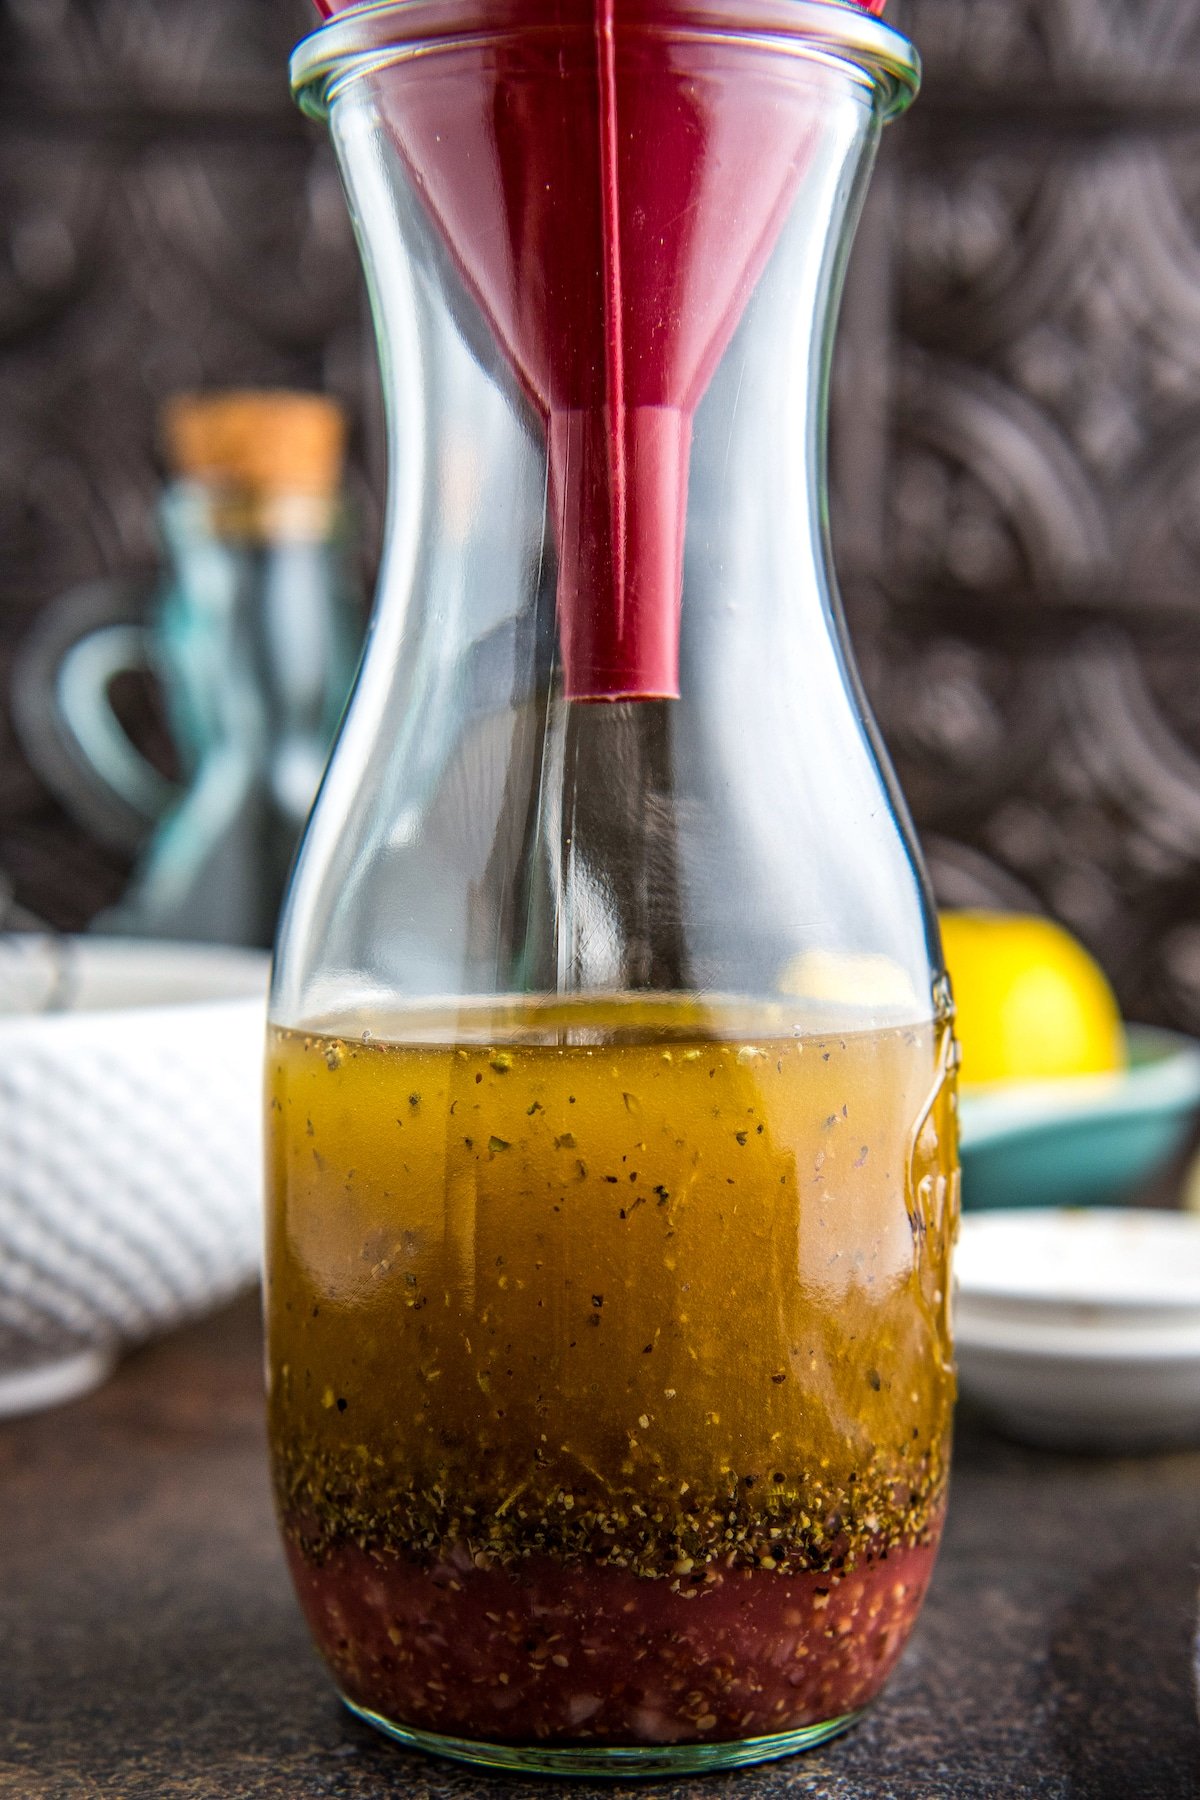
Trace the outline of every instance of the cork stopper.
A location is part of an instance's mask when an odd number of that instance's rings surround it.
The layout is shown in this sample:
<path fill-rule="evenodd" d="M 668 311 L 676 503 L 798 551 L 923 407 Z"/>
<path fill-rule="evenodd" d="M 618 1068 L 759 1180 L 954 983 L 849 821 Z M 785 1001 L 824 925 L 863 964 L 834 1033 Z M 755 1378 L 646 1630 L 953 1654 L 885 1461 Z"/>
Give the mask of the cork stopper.
<path fill-rule="evenodd" d="M 340 487 L 345 452 L 346 420 L 338 403 L 322 395 L 287 391 L 235 391 L 177 396 L 167 403 L 163 415 L 163 434 L 168 458 L 175 473 L 181 478 L 233 489 L 261 498 L 293 494 L 332 499 Z"/>
<path fill-rule="evenodd" d="M 320 540 L 333 528 L 345 457 L 346 419 L 338 403 L 318 394 L 284 391 L 229 391 L 200 395 L 178 395 L 166 404 L 162 418 L 162 431 L 167 457 L 176 478 L 203 491 L 202 503 L 211 529 L 223 538 L 265 542 L 275 540 Z"/>

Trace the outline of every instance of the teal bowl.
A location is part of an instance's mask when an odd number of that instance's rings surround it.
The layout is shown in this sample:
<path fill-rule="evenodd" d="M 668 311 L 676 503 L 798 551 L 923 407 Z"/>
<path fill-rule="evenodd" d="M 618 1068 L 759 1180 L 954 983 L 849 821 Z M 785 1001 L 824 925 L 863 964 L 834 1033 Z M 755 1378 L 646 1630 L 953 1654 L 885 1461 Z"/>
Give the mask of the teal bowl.
<path fill-rule="evenodd" d="M 963 1205 L 968 1211 L 1022 1206 L 1053 1207 L 1114 1204 L 1125 1200 L 1158 1173 L 1183 1145 L 1200 1101 L 1200 1043 L 1175 1033 L 1133 1025 L 1127 1030 L 1131 1065 L 1123 1074 L 964 1092 L 960 1104 Z"/>

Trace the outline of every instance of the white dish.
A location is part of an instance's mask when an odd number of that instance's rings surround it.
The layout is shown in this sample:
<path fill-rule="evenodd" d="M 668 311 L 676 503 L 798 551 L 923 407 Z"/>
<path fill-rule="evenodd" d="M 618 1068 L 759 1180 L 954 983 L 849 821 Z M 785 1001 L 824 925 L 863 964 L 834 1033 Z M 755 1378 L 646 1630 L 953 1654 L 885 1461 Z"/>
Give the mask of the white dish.
<path fill-rule="evenodd" d="M 961 1388 L 1012 1436 L 1050 1448 L 1128 1452 L 1200 1443 L 1200 1339 L 1183 1354 L 1175 1355 L 1160 1346 L 1151 1354 L 1106 1353 L 1099 1350 L 1073 1352 L 1061 1346 L 998 1344 L 960 1336 L 957 1354 Z"/>
<path fill-rule="evenodd" d="M 254 1279 L 259 1264 L 261 1235 L 261 1066 L 268 959 L 259 953 L 120 940 L 10 938 L 0 938 L 0 1416 L 63 1401 L 104 1379 L 119 1352 L 214 1306 Z"/>
<path fill-rule="evenodd" d="M 1153 1211 L 1013 1209 L 965 1218 L 959 1252 L 956 1333 L 961 1388 L 1016 1437 L 1063 1448 L 1137 1450 L 1162 1445 L 1200 1442 L 1200 1218 Z"/>
<path fill-rule="evenodd" d="M 1014 1308 L 1085 1307 L 1121 1314 L 1139 1310 L 1200 1311 L 1200 1219 L 1190 1214 L 1142 1209 L 1013 1209 L 974 1214 L 964 1219 L 955 1263 L 962 1297 L 998 1301 Z"/>

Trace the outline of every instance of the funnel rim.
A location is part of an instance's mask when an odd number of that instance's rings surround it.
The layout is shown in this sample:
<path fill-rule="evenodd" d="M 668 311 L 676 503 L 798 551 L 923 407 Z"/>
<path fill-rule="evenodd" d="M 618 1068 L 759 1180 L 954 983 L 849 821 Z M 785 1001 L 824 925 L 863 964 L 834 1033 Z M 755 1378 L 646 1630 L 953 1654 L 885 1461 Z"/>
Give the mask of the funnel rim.
<path fill-rule="evenodd" d="M 884 122 L 902 113 L 916 96 L 922 76 L 918 50 L 903 34 L 851 0 L 653 0 L 631 0 L 629 24 L 641 33 L 733 38 L 786 52 L 812 53 L 818 61 L 845 64 L 873 85 Z M 426 54 L 455 46 L 508 37 L 518 30 L 524 35 L 562 34 L 562 19 L 530 20 L 528 4 L 474 6 L 454 0 L 368 0 L 345 9 L 298 43 L 290 60 L 290 79 L 294 97 L 308 116 L 324 121 L 345 85 L 406 55 Z"/>

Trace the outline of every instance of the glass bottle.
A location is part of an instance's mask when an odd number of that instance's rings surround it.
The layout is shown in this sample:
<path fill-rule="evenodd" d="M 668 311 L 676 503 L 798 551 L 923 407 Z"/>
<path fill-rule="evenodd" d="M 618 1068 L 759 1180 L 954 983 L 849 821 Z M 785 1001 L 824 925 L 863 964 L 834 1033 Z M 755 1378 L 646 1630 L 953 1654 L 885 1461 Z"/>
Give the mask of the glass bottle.
<path fill-rule="evenodd" d="M 100 932 L 249 945 L 270 944 L 300 831 L 311 807 L 354 673 L 363 628 L 341 489 L 345 430 L 342 409 L 322 395 L 288 391 L 224 391 L 175 397 L 162 421 L 171 471 L 158 511 L 166 566 L 152 598 L 140 580 L 101 581 L 67 592 L 49 606 L 22 654 L 15 694 L 15 718 L 30 762 L 90 834 L 138 857 L 132 880 L 119 902 L 92 922 Z M 181 779 L 168 782 L 131 737 L 113 701 L 114 683 L 127 674 L 156 678 Z"/>
<path fill-rule="evenodd" d="M 916 89 L 912 47 L 858 7 L 808 0 L 408 0 L 351 10 L 300 46 L 292 74 L 303 105 L 330 122 L 366 263 L 381 346 L 393 475 L 377 611 L 360 679 L 303 846 L 281 930 L 271 1006 L 268 1286 L 270 1425 L 278 1505 L 296 1590 L 349 1706 L 402 1741 L 481 1763 L 563 1773 L 688 1771 L 780 1756 L 844 1729 L 880 1688 L 915 1622 L 942 1527 L 953 1386 L 948 1265 L 957 1212 L 954 1051 L 937 930 L 912 834 L 855 675 L 830 566 L 825 515 L 825 426 L 831 330 L 848 247 L 880 126 Z"/>
<path fill-rule="evenodd" d="M 164 434 L 176 477 L 163 494 L 160 522 L 171 569 L 155 610 L 151 654 L 161 677 L 167 717 L 184 772 L 184 789 L 166 809 L 120 903 L 97 922 L 101 930 L 253 945 L 270 943 L 301 829 L 311 807 L 354 674 L 362 631 L 342 484 L 346 419 L 337 403 L 317 394 L 268 390 L 179 396 L 165 409 Z"/>

